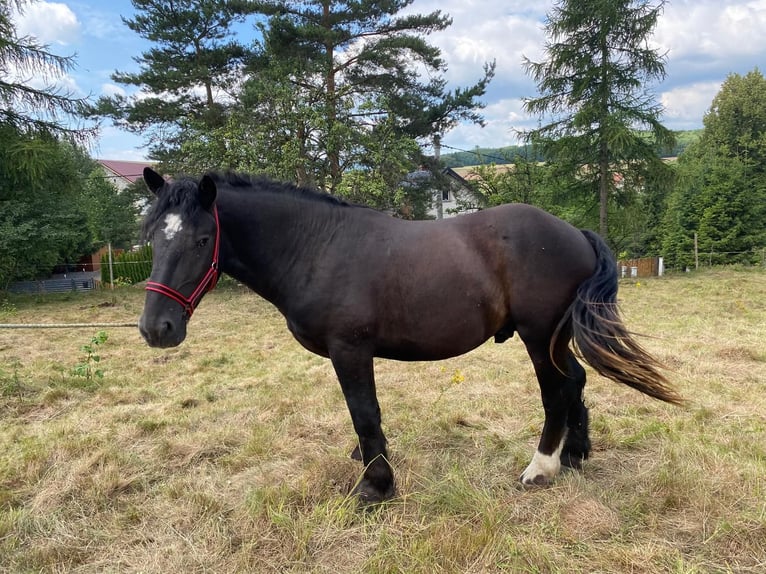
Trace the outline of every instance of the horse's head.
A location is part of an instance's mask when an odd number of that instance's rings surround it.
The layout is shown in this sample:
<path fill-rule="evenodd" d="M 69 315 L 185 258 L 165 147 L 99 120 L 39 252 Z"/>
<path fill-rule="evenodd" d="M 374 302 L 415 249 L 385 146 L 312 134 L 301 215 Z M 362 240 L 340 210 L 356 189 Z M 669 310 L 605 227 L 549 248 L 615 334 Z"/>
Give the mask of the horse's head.
<path fill-rule="evenodd" d="M 145 168 L 143 174 L 144 180 L 157 198 L 144 223 L 144 235 L 151 242 L 153 250 L 152 272 L 146 286 L 147 292 L 144 310 L 139 323 L 140 332 L 150 346 L 163 348 L 177 346 L 185 339 L 187 322 L 203 295 L 215 286 L 218 275 L 219 228 L 215 200 L 217 192 L 215 182 L 207 175 L 198 182 L 191 179 L 168 181 L 151 169 Z"/>

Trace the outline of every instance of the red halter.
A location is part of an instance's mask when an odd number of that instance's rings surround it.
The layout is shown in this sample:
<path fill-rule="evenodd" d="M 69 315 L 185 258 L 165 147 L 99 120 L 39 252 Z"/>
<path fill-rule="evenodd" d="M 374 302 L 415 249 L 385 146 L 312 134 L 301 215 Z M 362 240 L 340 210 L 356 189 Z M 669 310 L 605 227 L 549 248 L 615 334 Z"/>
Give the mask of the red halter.
<path fill-rule="evenodd" d="M 214 204 L 213 210 L 216 226 L 216 231 L 212 264 L 191 295 L 188 298 L 178 291 L 161 283 L 151 281 L 147 281 L 145 289 L 149 291 L 157 292 L 170 298 L 179 303 L 184 309 L 187 319 L 191 318 L 194 311 L 205 294 L 210 291 L 216 286 L 219 276 L 220 225 L 217 208 Z"/>

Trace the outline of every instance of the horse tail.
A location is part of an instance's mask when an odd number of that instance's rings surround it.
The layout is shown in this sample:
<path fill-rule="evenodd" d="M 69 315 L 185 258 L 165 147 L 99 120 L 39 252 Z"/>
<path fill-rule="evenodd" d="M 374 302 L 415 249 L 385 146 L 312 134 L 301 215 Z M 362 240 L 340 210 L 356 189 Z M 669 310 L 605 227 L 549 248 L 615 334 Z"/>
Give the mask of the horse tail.
<path fill-rule="evenodd" d="M 579 285 L 575 299 L 560 322 L 551 342 L 551 351 L 560 332 L 568 322 L 571 326 L 574 353 L 603 376 L 631 387 L 654 398 L 677 405 L 683 404 L 684 400 L 672 387 L 670 383 L 659 371 L 664 366 L 640 346 L 628 331 L 621 318 L 617 303 L 618 276 L 616 263 L 608 246 L 600 236 L 588 230 L 581 230 L 594 248 L 597 260 L 596 268 L 592 276 Z"/>

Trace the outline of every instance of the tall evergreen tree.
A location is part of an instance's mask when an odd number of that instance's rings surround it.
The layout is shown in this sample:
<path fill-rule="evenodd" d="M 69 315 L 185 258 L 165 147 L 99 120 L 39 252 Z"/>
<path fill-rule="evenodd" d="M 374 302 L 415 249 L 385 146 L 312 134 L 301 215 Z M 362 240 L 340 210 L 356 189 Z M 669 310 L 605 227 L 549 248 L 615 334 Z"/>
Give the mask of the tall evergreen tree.
<path fill-rule="evenodd" d="M 50 52 L 46 46 L 40 44 L 33 38 L 27 36 L 19 37 L 12 18 L 13 12 L 22 13 L 29 0 L 0 0 L 0 125 L 9 126 L 23 134 L 30 135 L 38 134 L 60 136 L 82 143 L 88 140 L 93 133 L 78 124 L 87 101 L 57 87 L 53 82 L 72 69 L 75 63 L 73 57 L 60 56 Z M 50 84 L 43 89 L 35 88 L 22 78 L 41 77 Z"/>
<path fill-rule="evenodd" d="M 525 59 L 526 70 L 537 83 L 541 96 L 525 100 L 525 110 L 543 118 L 547 123 L 527 135 L 540 144 L 547 159 L 574 175 L 599 198 L 599 232 L 606 237 L 608 233 L 607 210 L 617 190 L 615 174 L 619 172 L 623 199 L 629 191 L 623 184 L 636 183 L 639 190 L 651 172 L 660 173 L 666 171 L 659 157 L 658 148 L 672 146 L 673 136 L 659 121 L 662 109 L 647 86 L 665 77 L 665 56 L 647 45 L 664 5 L 664 0 L 654 4 L 646 0 L 559 0 L 548 17 L 546 30 L 549 40 L 545 48 L 547 59 L 541 63 Z M 649 137 L 638 130 L 648 131 Z"/>
<path fill-rule="evenodd" d="M 278 122 L 290 117 L 291 125 L 280 124 L 276 131 L 292 134 L 297 162 L 314 166 L 313 173 L 301 174 L 302 183 L 313 183 L 329 191 L 338 189 L 343 173 L 367 156 L 365 144 L 370 132 L 381 126 L 396 126 L 402 138 L 425 137 L 450 127 L 450 122 L 465 118 L 476 119 L 477 97 L 483 94 L 494 68 L 487 68 L 484 79 L 472 88 L 447 93 L 441 74 L 445 68 L 439 49 L 428 44 L 424 37 L 451 25 L 451 19 L 437 10 L 429 14 L 399 15 L 414 0 L 377 0 L 361 2 L 343 2 L 335 0 L 304 0 L 286 1 L 260 0 L 252 3 L 259 12 L 270 17 L 252 81 L 259 87 L 252 94 L 267 94 L 274 90 L 273 84 L 289 84 L 291 96 L 288 108 L 294 113 L 279 116 Z M 269 74 L 268 69 L 278 71 L 278 77 Z M 271 105 L 266 99 L 260 99 L 260 104 Z M 422 77 L 433 78 L 424 83 Z"/>
<path fill-rule="evenodd" d="M 247 0 L 131 0 L 137 15 L 122 20 L 131 30 L 154 43 L 153 47 L 134 60 L 140 65 L 139 73 L 115 72 L 111 78 L 119 84 L 141 88 L 141 97 L 102 97 L 92 111 L 93 115 L 109 117 L 118 125 L 135 133 L 146 134 L 152 157 L 172 162 L 174 153 L 184 140 L 184 128 L 190 126 L 209 131 L 225 124 L 225 110 L 229 97 L 227 93 L 238 81 L 248 50 L 243 44 L 232 38 L 232 25 L 243 20 L 250 11 Z"/>

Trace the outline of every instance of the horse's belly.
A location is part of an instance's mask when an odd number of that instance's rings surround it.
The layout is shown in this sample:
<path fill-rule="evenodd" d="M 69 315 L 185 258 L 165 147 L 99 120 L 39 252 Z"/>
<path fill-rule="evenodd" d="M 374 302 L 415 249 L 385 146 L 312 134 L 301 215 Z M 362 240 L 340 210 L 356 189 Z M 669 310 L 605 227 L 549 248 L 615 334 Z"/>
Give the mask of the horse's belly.
<path fill-rule="evenodd" d="M 435 361 L 442 360 L 458 356 L 467 353 L 480 345 L 484 342 L 483 340 L 472 345 L 468 345 L 459 347 L 455 346 L 448 346 L 424 345 L 421 343 L 405 343 L 389 346 L 382 346 L 376 350 L 375 356 L 382 358 L 401 361 Z"/>
<path fill-rule="evenodd" d="M 381 331 L 382 335 L 376 346 L 376 355 L 385 358 L 410 361 L 440 360 L 464 354 L 477 347 L 493 336 L 504 322 L 496 313 L 491 314 L 483 313 L 477 308 L 469 310 L 444 310 L 428 314 L 414 314 L 399 325 L 388 324 Z"/>

